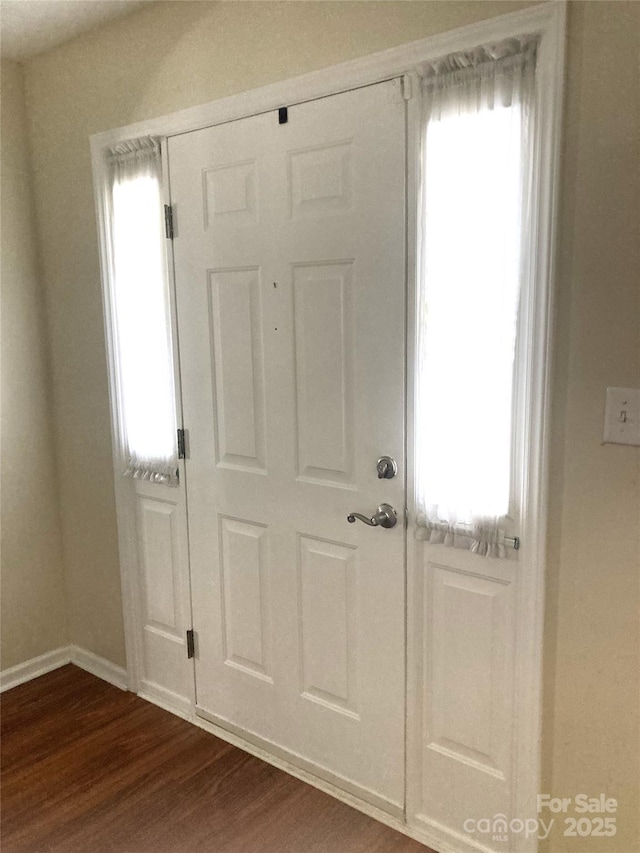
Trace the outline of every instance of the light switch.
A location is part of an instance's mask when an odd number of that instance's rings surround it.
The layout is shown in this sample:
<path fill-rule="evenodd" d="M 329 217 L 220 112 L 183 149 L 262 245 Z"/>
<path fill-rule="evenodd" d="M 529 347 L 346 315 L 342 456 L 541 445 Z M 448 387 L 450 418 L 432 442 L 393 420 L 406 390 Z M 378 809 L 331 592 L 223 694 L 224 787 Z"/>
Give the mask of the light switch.
<path fill-rule="evenodd" d="M 604 431 L 604 443 L 611 443 L 640 446 L 640 389 L 609 387 L 606 392 L 605 420 Z"/>

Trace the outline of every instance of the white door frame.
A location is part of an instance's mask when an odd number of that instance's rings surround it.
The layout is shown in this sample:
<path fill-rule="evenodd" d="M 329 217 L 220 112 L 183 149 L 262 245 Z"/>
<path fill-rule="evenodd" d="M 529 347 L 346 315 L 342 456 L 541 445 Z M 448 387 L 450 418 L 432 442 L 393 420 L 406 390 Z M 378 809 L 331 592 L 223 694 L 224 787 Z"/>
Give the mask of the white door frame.
<path fill-rule="evenodd" d="M 122 477 L 124 450 L 115 365 L 107 206 L 108 188 L 105 149 L 121 141 L 146 134 L 164 138 L 405 75 L 405 96 L 408 100 L 408 187 L 407 330 L 414 328 L 415 308 L 417 236 L 416 228 L 418 156 L 418 97 L 410 98 L 419 65 L 446 54 L 519 35 L 537 33 L 541 39 L 538 57 L 540 130 L 537 142 L 537 182 L 534 194 L 536 213 L 535 291 L 526 312 L 529 376 L 522 425 L 528 449 L 528 480 L 523 495 L 526 526 L 519 534 L 528 543 L 521 555 L 522 581 L 516 610 L 519 627 L 515 723 L 514 800 L 516 814 L 527 812 L 539 789 L 546 522 L 548 507 L 548 461 L 553 290 L 565 46 L 566 6 L 564 0 L 553 1 L 490 19 L 281 82 L 160 117 L 93 135 L 90 139 L 101 262 L 103 300 L 111 402 L 114 475 L 129 689 L 137 693 L 145 688 L 143 656 L 140 637 L 138 533 L 136 527 L 134 481 Z M 427 828 L 412 829 L 290 767 L 285 768 L 405 832 L 441 850 L 472 849 L 462 838 L 430 833 Z M 169 708 L 193 720 L 193 696 L 163 702 Z M 413 385 L 409 380 L 407 424 L 413 424 Z M 412 333 L 407 336 L 407 365 L 412 366 L 415 347 Z M 407 479 L 410 511 L 413 488 L 410 466 Z M 413 638 L 409 632 L 408 656 L 414 660 Z M 259 749 L 256 754 L 269 761 L 276 760 Z M 170 244 L 167 268 L 173 269 Z M 409 606 L 414 590 L 408 583 Z M 180 376 L 175 346 L 176 376 Z M 162 705 L 162 697 L 148 696 Z M 179 491 L 184 503 L 184 482 Z M 415 567 L 408 565 L 409 580 Z M 186 612 L 190 612 L 190 602 L 184 602 Z M 416 689 L 409 678 L 409 690 Z"/>

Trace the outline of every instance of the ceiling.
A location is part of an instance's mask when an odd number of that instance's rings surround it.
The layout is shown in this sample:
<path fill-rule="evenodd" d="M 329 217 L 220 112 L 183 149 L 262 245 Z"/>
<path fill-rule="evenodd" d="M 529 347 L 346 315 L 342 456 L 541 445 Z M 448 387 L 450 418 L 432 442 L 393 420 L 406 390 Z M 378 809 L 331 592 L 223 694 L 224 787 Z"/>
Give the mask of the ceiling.
<path fill-rule="evenodd" d="M 0 11 L 1 55 L 5 58 L 23 61 L 48 50 L 82 33 L 99 26 L 109 20 L 131 13 L 151 0 L 0 0 Z"/>

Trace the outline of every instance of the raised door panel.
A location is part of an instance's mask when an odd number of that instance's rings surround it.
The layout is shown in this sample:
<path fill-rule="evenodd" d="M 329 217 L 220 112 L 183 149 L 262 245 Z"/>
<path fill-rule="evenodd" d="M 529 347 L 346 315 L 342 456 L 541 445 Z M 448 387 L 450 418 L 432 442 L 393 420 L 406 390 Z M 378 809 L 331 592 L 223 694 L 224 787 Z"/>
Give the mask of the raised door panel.
<path fill-rule="evenodd" d="M 188 574 L 186 536 L 185 497 L 182 485 L 176 488 L 140 481 L 134 481 L 137 521 L 140 576 L 138 591 L 142 624 L 141 651 L 141 688 L 144 693 L 187 710 L 192 700 L 193 688 L 191 667 L 186 664 L 185 621 L 185 598 L 188 588 Z"/>
<path fill-rule="evenodd" d="M 455 760 L 472 764 L 482 771 L 503 779 L 507 770 L 504 733 L 508 723 L 509 698 L 506 690 L 506 643 L 508 639 L 508 610 L 509 586 L 506 582 L 431 564 L 428 568 L 430 591 L 426 604 L 425 624 L 431 627 L 427 653 L 430 659 L 430 682 L 426 688 L 425 742 L 428 749 L 437 751 Z"/>
<path fill-rule="evenodd" d="M 138 495 L 138 526 L 140 541 L 140 555 L 143 574 L 144 605 L 145 623 L 168 633 L 175 633 L 178 628 L 177 609 L 180 605 L 179 572 L 179 556 L 177 537 L 177 518 L 176 503 L 165 500 L 152 499 Z"/>
<path fill-rule="evenodd" d="M 341 142 L 289 152 L 289 168 L 290 210 L 292 218 L 329 215 L 352 210 L 352 140 Z"/>
<path fill-rule="evenodd" d="M 266 526 L 243 520 L 220 517 L 220 532 L 222 579 L 222 621 L 223 657 L 226 664 L 249 674 L 271 681 L 269 662 L 270 652 L 269 624 L 270 620 L 268 562 L 268 530 Z"/>
<path fill-rule="evenodd" d="M 358 614 L 356 591 L 357 550 L 353 547 L 300 535 L 299 540 L 298 572 L 299 616 L 300 635 L 299 642 L 301 657 L 302 696 L 336 712 L 358 718 L 357 624 Z"/>
<path fill-rule="evenodd" d="M 214 413 L 217 463 L 225 467 L 232 467 L 257 472 L 265 472 L 265 401 L 260 274 L 257 268 L 209 271 L 210 339 L 213 343 Z"/>
<path fill-rule="evenodd" d="M 512 561 L 481 557 L 467 551 L 413 542 L 421 570 L 412 594 L 415 598 L 417 673 L 411 673 L 410 696 L 416 691 L 412 706 L 416 755 L 410 754 L 409 775 L 410 812 L 413 820 L 439 833 L 442 826 L 453 827 L 464 836 L 464 820 L 469 817 L 491 817 L 510 808 L 514 738 L 513 710 L 515 628 L 513 614 L 516 589 Z"/>
<path fill-rule="evenodd" d="M 202 176 L 203 182 L 204 230 L 215 229 L 223 226 L 242 227 L 257 224 L 258 217 L 256 161 L 250 160 L 243 162 L 226 164 L 203 170 Z"/>
<path fill-rule="evenodd" d="M 353 482 L 354 470 L 353 447 L 353 410 L 352 289 L 353 263 L 337 261 L 320 264 L 295 265 L 293 272 L 295 339 L 298 475 L 300 479 L 350 486 Z"/>

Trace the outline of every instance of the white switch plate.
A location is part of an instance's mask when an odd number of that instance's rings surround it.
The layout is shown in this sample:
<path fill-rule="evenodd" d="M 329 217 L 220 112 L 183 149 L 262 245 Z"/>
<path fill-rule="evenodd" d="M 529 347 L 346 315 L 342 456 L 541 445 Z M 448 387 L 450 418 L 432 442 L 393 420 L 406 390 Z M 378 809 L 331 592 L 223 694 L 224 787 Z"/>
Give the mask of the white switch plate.
<path fill-rule="evenodd" d="M 611 443 L 640 446 L 640 389 L 608 387 L 606 393 L 604 436 L 604 443 Z"/>

